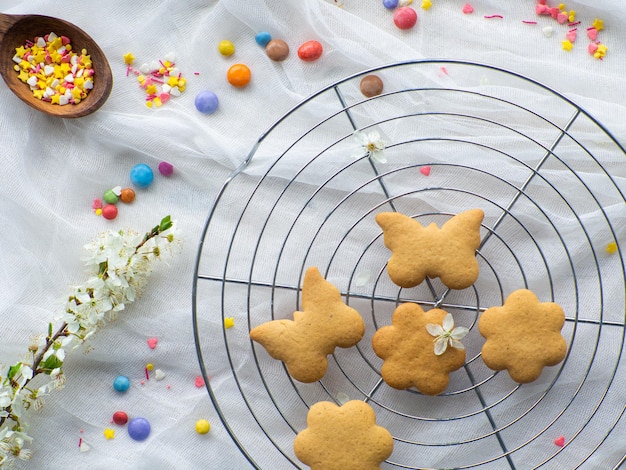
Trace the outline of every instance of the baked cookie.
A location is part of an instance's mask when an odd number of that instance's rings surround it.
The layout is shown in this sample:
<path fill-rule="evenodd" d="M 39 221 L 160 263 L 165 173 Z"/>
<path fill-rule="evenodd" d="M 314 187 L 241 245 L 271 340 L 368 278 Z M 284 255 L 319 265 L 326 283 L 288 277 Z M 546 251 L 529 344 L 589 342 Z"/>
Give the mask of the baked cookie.
<path fill-rule="evenodd" d="M 393 438 L 385 428 L 376 424 L 375 412 L 367 403 L 357 400 L 352 400 L 341 406 L 325 401 L 314 404 L 310 409 L 307 416 L 307 428 L 298 433 L 294 442 L 294 451 L 297 458 L 313 470 L 379 470 L 382 462 L 390 456 L 393 450 Z"/>
<path fill-rule="evenodd" d="M 396 308 L 392 316 L 392 324 L 380 328 L 374 335 L 372 339 L 373 350 L 383 361 L 381 372 L 383 380 L 390 386 L 396 389 L 403 390 L 414 387 L 426 395 L 437 395 L 445 390 L 449 382 L 449 374 L 463 366 L 465 359 L 465 350 L 460 341 L 467 333 L 467 328 L 461 327 L 454 328 L 454 322 L 450 314 L 441 309 L 432 309 L 426 312 L 416 303 L 405 303 Z"/>
<path fill-rule="evenodd" d="M 383 230 L 385 246 L 392 252 L 387 268 L 391 280 L 400 287 L 409 288 L 418 285 L 427 277 L 432 278 L 439 277 L 443 284 L 452 289 L 463 289 L 472 285 L 478 277 L 479 267 L 475 254 L 480 244 L 480 229 L 485 213 L 480 209 L 473 209 L 461 213 L 451 218 L 439 228 L 434 222 L 425 227 L 412 218 L 397 212 L 384 212 L 376 215 L 376 221 Z"/>
<path fill-rule="evenodd" d="M 326 373 L 328 363 L 327 356 L 333 353 L 336 347 L 347 348 L 356 345 L 364 335 L 365 325 L 361 315 L 343 302 L 339 290 L 329 282 L 324 279 L 316 267 L 311 267 L 306 271 L 302 289 L 302 311 L 297 311 L 293 314 L 294 320 L 285 319 L 269 321 L 250 330 L 251 339 L 261 344 L 273 358 L 284 362 L 291 377 L 301 382 L 310 383 L 320 380 Z"/>
<path fill-rule="evenodd" d="M 480 317 L 478 323 L 479 332 L 486 340 L 482 348 L 482 359 L 487 366 L 494 370 L 507 370 L 511 378 L 518 383 L 527 383 L 536 380 L 541 374 L 543 367 L 556 365 L 564 359 L 567 349 L 566 341 L 560 333 L 565 321 L 564 312 L 558 304 L 551 302 L 541 303 L 531 290 L 521 289 L 510 294 L 506 299 L 504 305 L 487 309 Z"/>

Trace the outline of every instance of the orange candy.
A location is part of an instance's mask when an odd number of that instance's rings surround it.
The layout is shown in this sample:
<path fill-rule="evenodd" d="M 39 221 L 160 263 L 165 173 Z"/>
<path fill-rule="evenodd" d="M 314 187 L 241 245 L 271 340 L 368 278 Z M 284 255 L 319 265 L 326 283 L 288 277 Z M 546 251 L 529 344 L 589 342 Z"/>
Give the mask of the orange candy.
<path fill-rule="evenodd" d="M 135 193 L 133 189 L 129 188 L 126 188 L 121 190 L 120 197 L 121 201 L 125 203 L 130 203 L 134 201 L 135 197 Z"/>
<path fill-rule="evenodd" d="M 227 79 L 230 84 L 236 87 L 240 88 L 245 87 L 249 83 L 251 78 L 251 74 L 250 70 L 246 65 L 242 64 L 235 64 L 228 69 L 227 75 Z"/>

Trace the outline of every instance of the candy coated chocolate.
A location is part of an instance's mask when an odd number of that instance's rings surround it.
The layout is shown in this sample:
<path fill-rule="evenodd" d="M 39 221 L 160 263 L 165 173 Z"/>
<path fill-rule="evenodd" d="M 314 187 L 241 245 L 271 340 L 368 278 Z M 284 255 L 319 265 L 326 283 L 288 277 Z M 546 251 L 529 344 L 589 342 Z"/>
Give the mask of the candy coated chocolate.
<path fill-rule="evenodd" d="M 286 42 L 280 39 L 273 39 L 267 44 L 266 49 L 266 53 L 269 58 L 274 61 L 283 61 L 288 57 L 289 53 L 289 47 Z"/>
<path fill-rule="evenodd" d="M 217 96 L 214 92 L 207 90 L 197 93 L 194 103 L 197 110 L 204 114 L 210 114 L 214 113 L 217 109 L 219 105 L 219 101 Z"/>
<path fill-rule="evenodd" d="M 131 169 L 130 176 L 132 183 L 139 187 L 144 188 L 149 186 L 153 181 L 154 176 L 151 168 L 147 164 L 141 163 L 136 165 Z"/>
<path fill-rule="evenodd" d="M 107 204 L 101 209 L 102 211 L 102 215 L 105 219 L 110 220 L 114 219 L 116 218 L 118 214 L 118 210 L 116 206 L 112 204 Z"/>
<path fill-rule="evenodd" d="M 272 39 L 270 33 L 266 32 L 260 32 L 255 36 L 255 40 L 259 46 L 265 47 L 271 40 Z"/>
<path fill-rule="evenodd" d="M 361 80 L 360 85 L 360 90 L 363 95 L 369 98 L 375 96 L 379 95 L 382 93 L 384 85 L 382 80 L 376 75 L 367 75 Z"/>
<path fill-rule="evenodd" d="M 315 40 L 311 40 L 304 43 L 298 48 L 298 55 L 300 59 L 306 62 L 311 62 L 316 60 L 320 58 L 322 54 L 323 50 L 322 44 Z"/>
<path fill-rule="evenodd" d="M 137 441 L 142 441 L 146 439 L 149 435 L 151 431 L 151 427 L 149 422 L 145 418 L 137 417 L 130 420 L 128 424 L 128 433 L 131 438 Z"/>
<path fill-rule="evenodd" d="M 409 7 L 399 7 L 394 13 L 393 20 L 395 24 L 399 29 L 404 30 L 410 29 L 414 27 L 417 21 L 417 14 L 413 8 Z"/>

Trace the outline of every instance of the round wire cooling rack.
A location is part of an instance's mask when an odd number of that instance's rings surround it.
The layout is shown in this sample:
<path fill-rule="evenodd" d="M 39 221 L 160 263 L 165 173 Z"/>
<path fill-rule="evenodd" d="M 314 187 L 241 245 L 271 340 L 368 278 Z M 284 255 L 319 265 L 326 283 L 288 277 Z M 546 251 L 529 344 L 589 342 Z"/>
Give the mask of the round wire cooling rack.
<path fill-rule="evenodd" d="M 224 426 L 253 468 L 305 468 L 292 451 L 295 435 L 306 427 L 307 410 L 318 401 L 366 400 L 375 410 L 378 422 L 394 436 L 394 451 L 382 468 L 571 468 L 617 468 L 626 461 L 626 403 L 624 358 L 626 297 L 624 266 L 626 164 L 624 147 L 595 119 L 566 97 L 528 78 L 495 67 L 459 61 L 424 60 L 389 65 L 353 75 L 323 89 L 292 109 L 262 135 L 243 163 L 222 186 L 209 213 L 198 254 L 193 289 L 194 332 L 201 369 L 208 378 L 207 389 Z M 317 266 L 323 276 L 340 290 L 346 303 L 359 311 L 366 322 L 366 334 L 356 347 L 335 350 L 323 379 L 310 385 L 291 380 L 283 365 L 248 337 L 250 329 L 272 319 L 289 318 L 300 308 L 302 279 L 309 266 Z M 481 273 L 472 288 L 449 291 L 435 278 L 408 290 L 392 284 L 385 269 L 389 254 L 373 216 L 381 211 L 398 211 L 426 224 L 442 224 L 452 216 L 473 207 L 485 211 L 477 257 Z M 379 327 L 390 324 L 393 310 L 402 302 L 416 302 L 426 309 L 439 306 L 454 315 L 456 323 L 471 329 L 465 339 L 466 365 L 451 374 L 448 389 L 438 396 L 424 396 L 415 390 L 399 391 L 386 385 L 379 374 L 382 362 L 372 351 L 371 338 Z M 563 362 L 544 369 L 538 381 L 520 386 L 505 373 L 489 370 L 479 357 L 484 340 L 475 325 L 484 309 L 502 304 L 509 293 L 520 288 L 532 289 L 541 301 L 559 302 L 567 316 L 562 333 L 569 347 Z M 371 73 L 383 78 L 384 93 L 367 99 L 359 90 L 360 79 Z M 385 142 L 384 157 L 371 155 L 363 148 L 362 138 Z M 233 328 L 225 328 L 225 319 L 234 319 Z"/>

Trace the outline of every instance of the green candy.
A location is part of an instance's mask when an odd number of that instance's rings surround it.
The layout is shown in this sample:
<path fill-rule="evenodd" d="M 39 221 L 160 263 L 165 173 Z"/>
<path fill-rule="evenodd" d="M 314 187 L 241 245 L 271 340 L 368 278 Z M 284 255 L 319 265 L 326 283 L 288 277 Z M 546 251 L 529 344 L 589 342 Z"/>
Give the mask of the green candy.
<path fill-rule="evenodd" d="M 119 198 L 118 197 L 113 191 L 114 190 L 108 190 L 104 193 L 103 197 L 104 201 L 109 204 L 115 204 L 117 203 Z"/>

